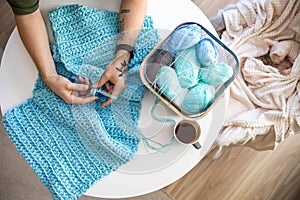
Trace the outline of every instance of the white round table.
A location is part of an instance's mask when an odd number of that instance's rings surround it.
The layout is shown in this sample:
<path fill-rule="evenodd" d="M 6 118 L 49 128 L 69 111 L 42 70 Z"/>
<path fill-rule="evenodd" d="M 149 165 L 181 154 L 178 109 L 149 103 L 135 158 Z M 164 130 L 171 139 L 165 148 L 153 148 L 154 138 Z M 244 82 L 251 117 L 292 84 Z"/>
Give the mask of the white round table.
<path fill-rule="evenodd" d="M 148 152 L 146 148 L 140 144 L 139 149 L 134 159 L 99 181 L 84 194 L 104 198 L 120 198 L 131 197 L 146 194 L 162 188 L 176 181 L 187 173 L 208 153 L 216 138 L 224 120 L 229 96 L 228 89 L 215 106 L 206 116 L 199 120 L 202 131 L 199 141 L 203 147 L 198 151 L 191 145 L 186 146 L 175 142 L 167 152 Z M 37 71 L 32 61 L 24 47 L 21 41 L 16 28 L 12 33 L 3 54 L 0 71 L 0 102 L 3 116 L 8 109 L 9 109 L 23 102 L 32 96 L 32 92 L 37 75 Z M 216 35 L 215 31 L 207 18 L 195 4 L 189 0 L 149 0 L 148 3 L 147 15 L 152 16 L 155 27 L 161 30 L 173 30 L 175 27 L 184 22 L 197 22 L 205 27 Z M 154 95 L 147 91 L 142 102 L 141 118 L 139 122 L 139 126 L 146 135 L 153 131 L 158 135 L 157 140 L 164 141 L 171 137 L 172 127 L 166 124 L 158 123 L 149 116 L 149 109 L 154 100 Z M 46 11 L 57 6 L 64 4 L 78 3 L 101 9 L 105 9 L 113 11 L 118 11 L 120 0 L 109 1 L 105 0 L 67 0 L 63 1 L 57 0 L 42 0 L 40 5 L 46 21 Z M 158 115 L 164 115 L 175 117 L 174 113 L 163 104 L 159 104 Z M 50 22 L 46 22 L 48 27 Z"/>

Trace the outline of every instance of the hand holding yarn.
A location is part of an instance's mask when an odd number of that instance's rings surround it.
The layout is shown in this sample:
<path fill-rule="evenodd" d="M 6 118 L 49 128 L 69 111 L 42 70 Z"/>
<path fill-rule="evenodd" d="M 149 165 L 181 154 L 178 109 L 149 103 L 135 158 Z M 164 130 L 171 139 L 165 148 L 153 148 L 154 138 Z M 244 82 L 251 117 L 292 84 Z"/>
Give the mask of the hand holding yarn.
<path fill-rule="evenodd" d="M 92 88 L 100 88 L 105 85 L 107 90 L 106 92 L 111 95 L 117 97 L 126 87 L 126 79 L 128 67 L 129 54 L 123 54 L 119 56 L 118 56 L 107 66 L 105 71 L 101 78 L 100 78 L 98 82 L 93 85 L 92 84 Z M 105 102 L 101 103 L 101 107 L 104 107 L 110 104 L 115 99 L 113 98 L 108 98 Z"/>
<path fill-rule="evenodd" d="M 62 76 L 57 74 L 57 75 L 46 78 L 44 80 L 48 87 L 64 100 L 66 103 L 71 104 L 83 104 L 91 102 L 97 99 L 97 97 L 93 96 L 85 96 L 77 95 L 81 92 L 87 92 L 89 88 L 89 84 L 87 84 L 84 79 L 83 81 L 81 78 L 81 83 L 72 83 L 71 81 L 66 78 Z"/>

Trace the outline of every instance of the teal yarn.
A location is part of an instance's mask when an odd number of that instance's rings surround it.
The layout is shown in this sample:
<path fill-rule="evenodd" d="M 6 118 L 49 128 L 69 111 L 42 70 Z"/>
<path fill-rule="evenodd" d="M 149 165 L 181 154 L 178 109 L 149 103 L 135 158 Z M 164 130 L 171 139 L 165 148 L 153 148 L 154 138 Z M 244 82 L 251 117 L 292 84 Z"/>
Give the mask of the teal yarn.
<path fill-rule="evenodd" d="M 200 64 L 197 58 L 195 48 L 194 46 L 187 49 L 183 50 L 176 56 L 175 61 L 174 67 L 178 78 L 179 83 L 182 88 L 189 88 L 197 84 L 198 82 L 198 73 L 200 66 Z"/>
<path fill-rule="evenodd" d="M 49 18 L 52 26 L 54 42 L 51 46 L 54 60 L 58 62 L 63 62 L 68 70 L 77 75 L 81 75 L 82 67 L 83 64 L 88 64 L 105 68 L 115 56 L 115 49 L 117 40 L 120 36 L 119 29 L 119 14 L 116 12 L 112 12 L 105 10 L 99 10 L 80 5 L 67 5 L 51 11 L 49 13 Z M 157 30 L 153 28 L 153 22 L 151 17 L 145 16 L 143 27 L 141 30 L 135 45 L 135 52 L 133 57 L 128 64 L 128 68 L 138 65 L 143 61 L 144 55 L 149 53 L 159 40 Z M 107 48 L 107 51 L 103 51 L 103 48 Z M 97 80 L 103 74 L 99 74 Z M 77 21 L 73 21 L 75 17 Z M 100 19 L 108 19 L 106 20 L 98 20 Z"/>
<path fill-rule="evenodd" d="M 184 111 L 190 113 L 199 113 L 205 111 L 205 110 L 212 102 L 214 98 L 215 94 L 215 89 L 213 86 L 200 82 L 197 85 L 190 89 L 190 90 L 184 98 L 182 103 L 181 106 L 183 110 Z"/>
<path fill-rule="evenodd" d="M 169 48 L 172 52 L 189 48 L 198 43 L 202 36 L 202 31 L 201 27 L 195 24 L 191 24 L 187 25 L 181 26 L 173 31 L 170 36 L 167 42 Z"/>
<path fill-rule="evenodd" d="M 105 70 L 104 68 L 101 68 L 95 65 L 83 63 L 80 67 L 78 72 L 78 76 L 79 75 L 83 77 L 88 77 L 91 84 L 92 84 L 96 83 L 103 74 L 104 74 Z"/>
<path fill-rule="evenodd" d="M 58 96 L 50 90 L 39 76 L 35 84 L 32 97 L 28 99 L 23 103 L 7 111 L 3 118 L 3 125 L 9 137 L 16 148 L 49 191 L 55 200 L 76 200 L 94 184 L 132 159 L 138 148 L 140 140 L 140 132 L 137 126 L 140 115 L 141 103 L 145 88 L 139 77 L 139 68 L 142 61 L 160 39 L 154 27 L 151 17 L 147 16 L 144 22 L 143 28 L 136 43 L 137 50 L 128 67 L 127 87 L 110 106 L 102 108 L 98 105 L 104 99 L 100 98 L 94 102 L 82 105 L 73 105 L 67 104 Z M 115 56 L 115 43 L 118 32 L 118 13 L 99 10 L 79 5 L 69 5 L 52 10 L 49 14 L 54 36 L 54 42 L 51 46 L 56 67 L 58 73 L 68 78 L 76 77 L 80 75 L 88 78 L 93 82 L 97 81 L 103 72 L 106 66 Z"/>
<path fill-rule="evenodd" d="M 225 83 L 230 78 L 231 78 L 233 74 L 233 70 L 232 67 L 224 63 L 217 62 L 207 67 L 200 68 L 199 73 L 199 80 L 210 85 L 216 85 Z"/>
<path fill-rule="evenodd" d="M 212 103 L 228 85 L 228 81 L 232 80 L 234 72 L 235 72 L 232 66 L 227 62 L 229 54 L 225 52 L 227 51 L 232 54 L 230 50 L 203 27 L 201 25 L 194 23 L 184 23 L 177 27 L 160 45 L 158 49 L 163 49 L 164 54 L 168 54 L 168 61 L 174 59 L 174 61 L 169 63 L 164 60 L 162 71 L 155 77 L 155 73 L 160 66 L 158 65 L 151 64 L 151 69 L 147 68 L 147 74 L 151 75 L 151 82 L 160 83 L 159 91 L 164 94 L 175 107 L 188 115 L 194 114 L 199 114 L 207 110 Z M 160 61 L 162 56 L 158 54 L 152 54 L 158 57 L 150 60 L 157 60 L 159 61 L 154 63 L 161 63 Z M 175 69 L 175 75 L 174 73 L 172 69 Z"/>
<path fill-rule="evenodd" d="M 176 73 L 174 69 L 168 66 L 162 66 L 156 75 L 156 83 L 159 88 L 159 93 L 163 93 L 169 100 L 171 100 L 177 96 L 177 92 L 180 87 Z"/>
<path fill-rule="evenodd" d="M 202 65 L 207 66 L 214 63 L 218 61 L 219 57 L 219 52 L 216 46 L 213 41 L 209 38 L 203 38 L 197 43 L 196 48 L 196 53 L 199 61 Z"/>

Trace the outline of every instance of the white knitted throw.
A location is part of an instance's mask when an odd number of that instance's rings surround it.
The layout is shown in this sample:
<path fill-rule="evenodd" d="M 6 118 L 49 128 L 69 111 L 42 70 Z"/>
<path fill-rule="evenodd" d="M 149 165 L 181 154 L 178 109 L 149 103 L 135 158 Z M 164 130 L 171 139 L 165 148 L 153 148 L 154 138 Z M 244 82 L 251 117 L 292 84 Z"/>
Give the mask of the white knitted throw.
<path fill-rule="evenodd" d="M 253 147 L 251 140 L 257 142 L 266 143 L 266 141 L 256 141 L 258 135 L 265 136 L 272 133 L 276 141 L 269 141 L 269 145 L 263 145 L 261 149 L 274 149 L 278 143 L 282 142 L 288 135 L 300 132 L 300 63 L 299 48 L 296 52 L 296 58 L 293 64 L 291 72 L 286 75 L 281 74 L 277 69 L 269 65 L 265 65 L 258 57 L 267 54 L 270 49 L 266 42 L 266 38 L 273 41 L 292 40 L 299 46 L 300 38 L 300 0 L 257 0 L 253 1 L 247 0 L 241 0 L 237 4 L 228 6 L 218 12 L 223 13 L 226 26 L 226 30 L 222 36 L 222 41 L 230 47 L 238 56 L 241 66 L 240 72 L 236 79 L 230 87 L 230 99 L 228 111 L 223 128 L 217 140 L 217 144 L 221 147 L 236 144 L 246 144 Z"/>

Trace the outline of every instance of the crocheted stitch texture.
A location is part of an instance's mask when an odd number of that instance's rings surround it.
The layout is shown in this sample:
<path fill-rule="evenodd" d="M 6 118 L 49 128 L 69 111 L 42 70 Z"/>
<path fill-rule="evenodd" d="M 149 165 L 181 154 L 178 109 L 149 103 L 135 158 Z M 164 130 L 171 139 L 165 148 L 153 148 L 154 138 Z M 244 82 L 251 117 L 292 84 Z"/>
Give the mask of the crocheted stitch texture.
<path fill-rule="evenodd" d="M 139 66 L 142 61 L 159 40 L 157 32 L 153 27 L 152 20 L 148 15 L 145 19 L 143 28 L 136 43 L 136 51 L 129 64 L 126 90 L 109 106 L 102 108 L 98 105 L 106 98 L 101 98 L 94 102 L 83 105 L 71 105 L 67 104 L 47 87 L 40 76 L 36 82 L 32 97 L 20 105 L 8 111 L 3 118 L 3 124 L 7 133 L 17 149 L 51 193 L 54 199 L 76 199 L 86 191 L 96 182 L 116 169 L 121 165 L 129 161 L 137 150 L 139 141 L 137 124 L 139 117 L 141 102 L 145 89 L 139 77 Z M 117 13 L 103 10 L 101 11 L 81 5 L 68 5 L 50 11 L 49 16 L 53 28 L 54 42 L 51 46 L 52 51 L 58 73 L 66 77 L 71 78 L 81 75 L 88 78 L 93 82 L 97 81 L 103 73 L 106 66 L 115 56 L 115 49 L 118 31 L 119 18 Z"/>

